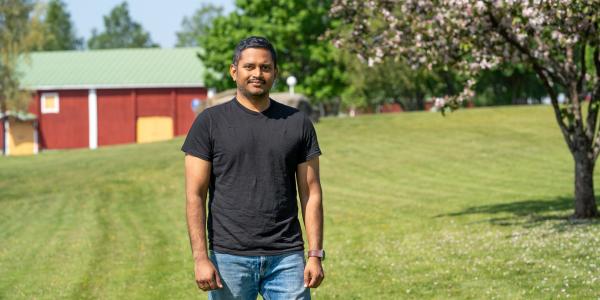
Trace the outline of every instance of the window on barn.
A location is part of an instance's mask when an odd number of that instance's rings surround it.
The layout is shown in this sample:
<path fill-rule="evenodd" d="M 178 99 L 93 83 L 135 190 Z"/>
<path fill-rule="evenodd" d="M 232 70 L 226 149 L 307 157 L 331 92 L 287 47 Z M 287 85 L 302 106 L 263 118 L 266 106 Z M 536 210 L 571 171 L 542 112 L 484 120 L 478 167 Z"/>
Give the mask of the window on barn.
<path fill-rule="evenodd" d="M 59 113 L 59 98 L 58 93 L 43 93 L 41 97 L 41 113 L 45 114 L 52 113 Z"/>

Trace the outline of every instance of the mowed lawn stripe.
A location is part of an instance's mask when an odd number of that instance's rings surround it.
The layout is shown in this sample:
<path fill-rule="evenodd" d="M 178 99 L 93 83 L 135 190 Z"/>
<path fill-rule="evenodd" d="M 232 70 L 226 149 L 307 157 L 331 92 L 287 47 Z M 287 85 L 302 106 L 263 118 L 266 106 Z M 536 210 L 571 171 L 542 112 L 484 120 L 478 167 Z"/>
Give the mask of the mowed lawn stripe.
<path fill-rule="evenodd" d="M 7 248 L 8 252 L 3 252 L 0 258 L 0 267 L 3 271 L 2 280 L 0 280 L 0 291 L 12 290 L 18 295 L 29 297 L 32 291 L 40 295 L 50 293 L 62 297 L 66 296 L 65 291 L 74 283 L 67 278 L 71 276 L 78 276 L 81 271 L 77 265 L 89 258 L 86 249 L 81 249 L 80 241 L 86 235 L 77 224 L 86 224 L 89 220 L 82 219 L 78 211 L 80 198 L 66 197 L 59 201 L 38 202 L 43 209 L 31 217 L 18 220 L 26 224 L 21 231 L 2 242 L 6 246 L 13 245 Z M 6 298 L 12 298 L 11 293 L 5 293 Z"/>

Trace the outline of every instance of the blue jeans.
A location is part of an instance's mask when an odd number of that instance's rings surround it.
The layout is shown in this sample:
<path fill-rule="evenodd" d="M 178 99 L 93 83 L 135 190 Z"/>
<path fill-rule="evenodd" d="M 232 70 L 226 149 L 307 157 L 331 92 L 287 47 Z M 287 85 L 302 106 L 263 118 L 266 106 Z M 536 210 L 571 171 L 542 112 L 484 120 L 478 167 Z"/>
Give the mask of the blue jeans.
<path fill-rule="evenodd" d="M 256 300 L 259 292 L 265 300 L 294 299 L 310 299 L 310 290 L 304 287 L 304 270 L 305 260 L 303 251 L 297 251 L 279 255 L 265 256 L 242 256 L 210 251 L 209 257 L 217 269 L 223 285 L 221 289 L 209 291 L 208 299 L 213 300 L 236 299 L 245 300 L 249 299 Z"/>

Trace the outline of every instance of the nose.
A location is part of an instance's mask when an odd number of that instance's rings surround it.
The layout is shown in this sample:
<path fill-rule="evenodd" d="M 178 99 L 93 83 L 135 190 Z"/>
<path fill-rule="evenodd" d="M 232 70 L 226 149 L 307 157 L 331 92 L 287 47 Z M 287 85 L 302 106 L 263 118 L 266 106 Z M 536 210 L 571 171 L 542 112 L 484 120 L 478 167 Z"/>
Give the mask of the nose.
<path fill-rule="evenodd" d="M 262 68 L 258 67 L 254 69 L 251 74 L 252 76 L 258 78 L 262 78 L 262 72 L 263 74 Z"/>

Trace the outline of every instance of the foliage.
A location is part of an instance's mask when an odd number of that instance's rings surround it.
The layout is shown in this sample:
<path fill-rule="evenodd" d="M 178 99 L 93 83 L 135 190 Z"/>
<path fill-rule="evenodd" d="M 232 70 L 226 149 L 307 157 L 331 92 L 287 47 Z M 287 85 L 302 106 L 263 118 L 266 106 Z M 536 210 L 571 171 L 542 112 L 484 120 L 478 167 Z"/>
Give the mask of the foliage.
<path fill-rule="evenodd" d="M 328 42 L 321 38 L 328 28 L 335 25 L 328 16 L 330 1 L 311 0 L 303 1 L 298 0 L 254 1 L 237 0 L 236 3 L 237 9 L 228 15 L 215 18 L 206 35 L 199 37 L 199 44 L 206 50 L 200 56 L 204 64 L 216 72 L 205 79 L 207 85 L 222 90 L 235 87 L 234 83 L 229 77 L 228 69 L 231 62 L 235 46 L 242 39 L 252 35 L 264 36 L 273 43 L 278 53 L 279 83 L 275 85 L 275 90 L 286 90 L 285 79 L 292 74 L 298 79 L 297 92 L 306 94 L 318 102 L 331 102 L 336 100 L 345 88 L 345 69 L 339 61 L 339 52 Z"/>
<path fill-rule="evenodd" d="M 34 1 L 24 0 L 0 0 L 0 112 L 4 113 L 9 110 L 14 111 L 26 111 L 29 102 L 30 96 L 25 92 L 20 89 L 20 74 L 17 68 L 20 60 L 26 58 L 26 54 L 32 49 L 38 47 L 43 43 L 43 37 L 39 11 L 35 6 Z"/>
<path fill-rule="evenodd" d="M 199 46 L 198 42 L 198 38 L 205 35 L 212 24 L 213 20 L 217 17 L 223 16 L 223 8 L 212 4 L 207 4 L 203 3 L 199 9 L 194 12 L 193 16 L 189 17 L 184 17 L 181 24 L 182 30 L 176 33 L 177 39 L 176 47 L 195 47 Z"/>
<path fill-rule="evenodd" d="M 99 33 L 93 28 L 91 37 L 88 41 L 88 48 L 93 49 L 129 48 L 141 48 L 158 47 L 158 45 L 152 41 L 149 33 L 145 31 L 141 25 L 133 20 L 130 16 L 127 2 L 123 2 L 112 9 L 108 16 L 104 16 L 104 22 L 105 32 Z"/>
<path fill-rule="evenodd" d="M 348 73 L 349 87 L 343 95 L 343 100 L 346 105 L 360 107 L 373 107 L 386 103 L 398 103 L 406 110 L 423 110 L 426 99 L 442 94 L 454 93 L 459 84 L 455 74 L 442 70 L 428 70 L 421 68 L 414 70 L 409 67 L 405 62 L 391 58 L 386 58 L 379 64 L 368 66 L 352 55 L 346 55 L 345 63 L 348 67 Z"/>
<path fill-rule="evenodd" d="M 543 85 L 532 70 L 521 64 L 503 64 L 492 70 L 484 70 L 477 76 L 476 83 L 473 89 L 475 92 L 474 101 L 476 105 L 499 105 L 522 104 L 530 104 L 541 103 L 541 99 L 547 95 Z"/>
<path fill-rule="evenodd" d="M 550 97 L 556 120 L 564 139 L 574 158 L 576 167 L 575 176 L 575 217 L 594 217 L 598 215 L 593 188 L 593 169 L 600 152 L 600 135 L 597 129 L 600 106 L 600 2 L 587 0 L 564 1 L 464 0 L 424 0 L 381 1 L 336 0 L 330 12 L 352 27 L 351 34 L 339 37 L 335 44 L 339 47 L 348 47 L 363 56 L 371 64 L 380 62 L 387 56 L 404 58 L 411 66 L 432 68 L 436 66 L 456 69 L 469 80 L 461 93 L 450 98 L 437 98 L 436 103 L 442 110 L 459 108 L 461 102 L 474 96 L 472 88 L 475 84 L 476 75 L 482 70 L 493 69 L 502 64 L 522 64 L 536 73 Z M 561 108 L 557 96 L 562 89 L 567 95 L 567 104 Z M 583 99 L 590 98 L 587 118 L 582 115 Z"/>
<path fill-rule="evenodd" d="M 48 51 L 59 50 L 68 50 L 81 49 L 83 45 L 83 39 L 76 36 L 75 28 L 72 23 L 70 14 L 67 10 L 66 5 L 62 0 L 50 0 L 47 5 L 45 18 L 44 19 L 44 25 L 46 29 L 46 39 L 40 50 Z"/>

